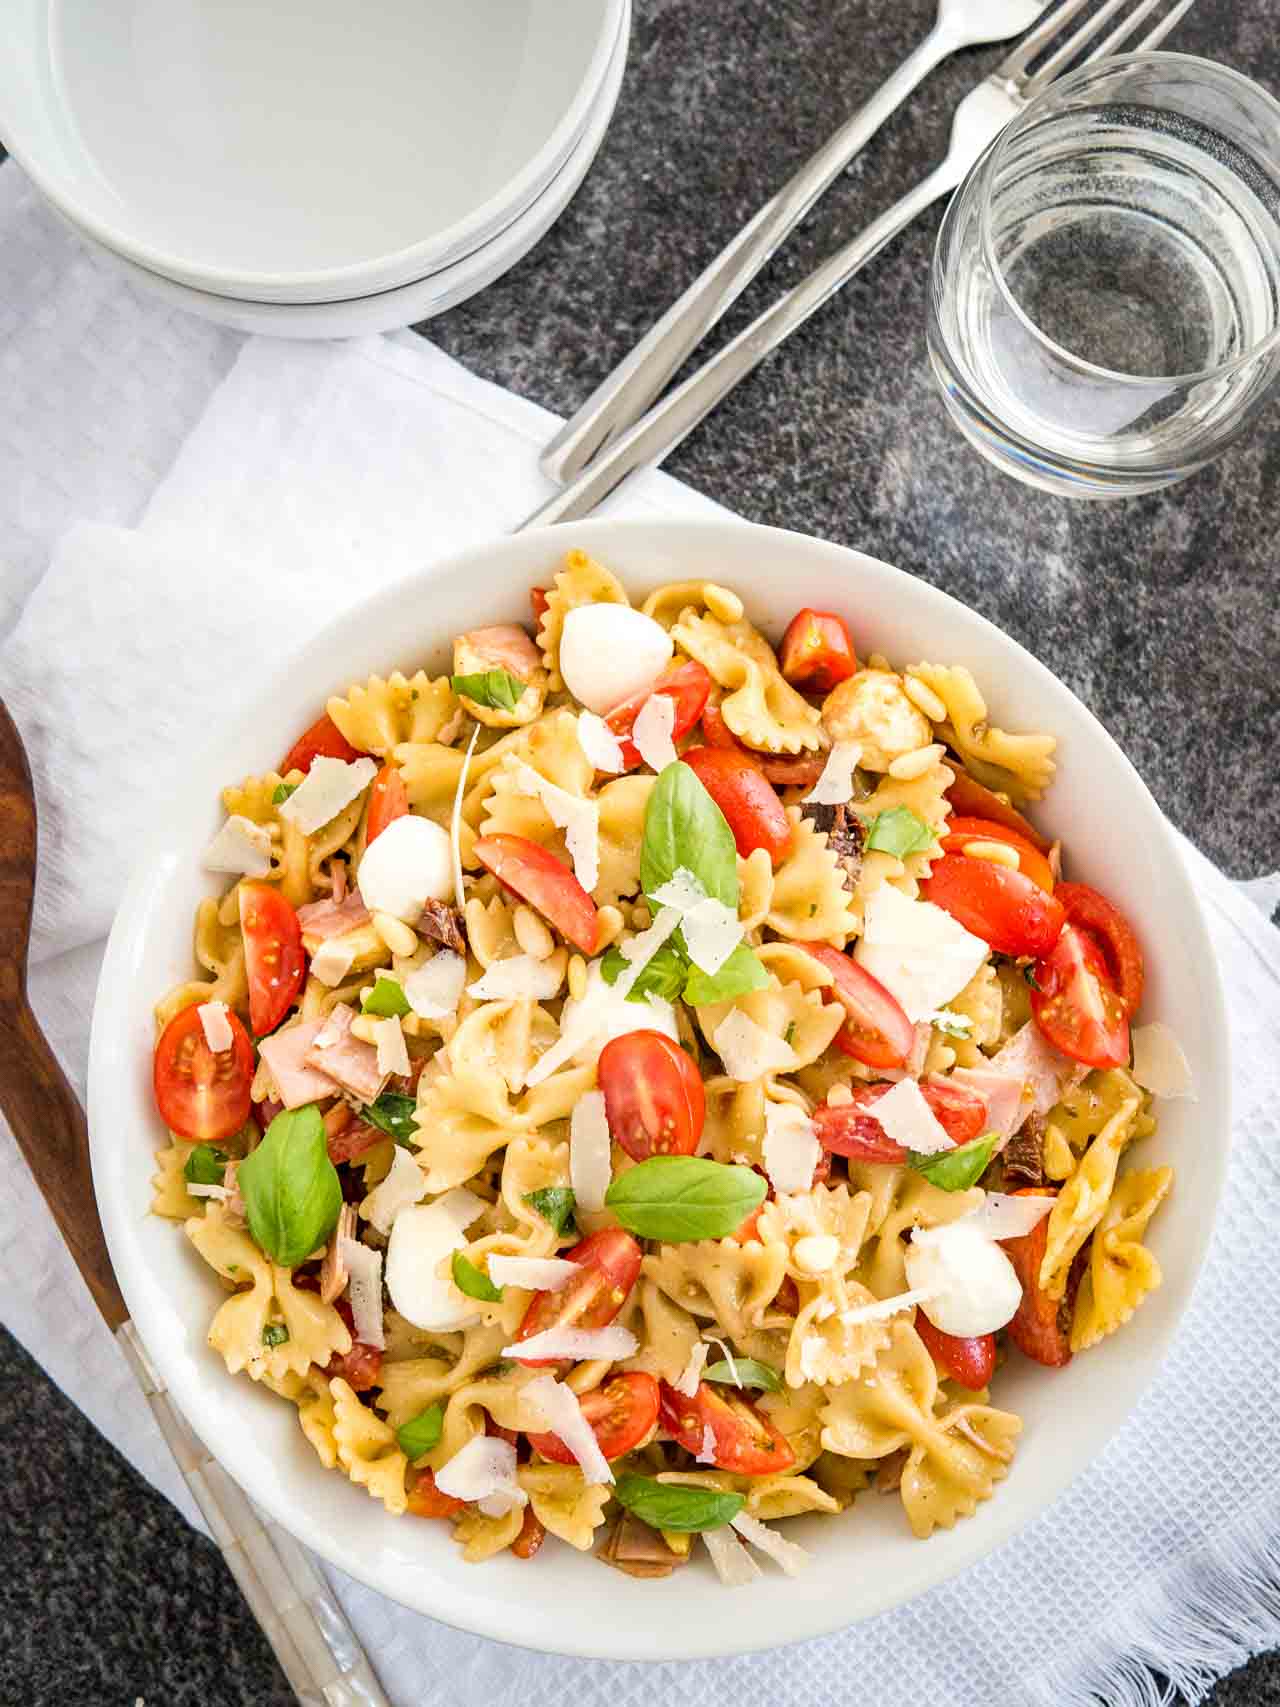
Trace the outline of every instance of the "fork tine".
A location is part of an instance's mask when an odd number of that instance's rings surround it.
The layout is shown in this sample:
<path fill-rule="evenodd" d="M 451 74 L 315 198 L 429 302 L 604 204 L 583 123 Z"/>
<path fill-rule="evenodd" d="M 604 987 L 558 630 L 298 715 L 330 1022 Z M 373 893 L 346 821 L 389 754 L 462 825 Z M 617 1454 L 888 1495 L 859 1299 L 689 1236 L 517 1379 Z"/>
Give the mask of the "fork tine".
<path fill-rule="evenodd" d="M 1096 47 L 1082 63 L 1089 64 L 1117 53 L 1125 45 L 1161 2 L 1161 0 L 1145 0 L 1102 42 Z M 1161 37 L 1178 21 L 1176 12 L 1169 21 L 1157 26 Z"/>
<path fill-rule="evenodd" d="M 1150 51 L 1157 47 L 1195 4 L 1195 0 L 1179 0 L 1179 3 L 1165 20 L 1154 28 L 1138 45 L 1138 51 Z"/>
<path fill-rule="evenodd" d="M 1072 63 L 1086 44 L 1093 40 L 1102 28 L 1130 0 L 1105 0 L 1105 4 L 1100 7 L 1063 42 L 1050 56 L 1037 66 L 1033 74 L 1028 78 L 1023 92 L 1029 94 L 1055 78 L 1063 68 Z M 1144 5 L 1156 4 L 1158 0 L 1143 0 Z"/>
<path fill-rule="evenodd" d="M 1059 4 L 1021 41 L 999 65 L 994 75 L 1000 78 L 1018 79 L 1033 58 L 1057 36 L 1065 25 L 1079 13 L 1088 0 L 1062 0 Z"/>
<path fill-rule="evenodd" d="M 1126 18 L 1085 56 L 1081 57 L 1082 50 L 1094 41 L 1100 30 L 1128 0 L 1106 0 L 1105 4 L 1073 32 L 1071 36 L 1030 75 L 1021 81 L 1019 92 L 1023 98 L 1031 99 L 1069 67 L 1088 65 L 1116 54 L 1132 37 L 1138 28 L 1166 0 L 1142 0 Z M 1135 50 L 1148 50 L 1158 44 L 1194 4 L 1194 0 L 1179 0 L 1172 12 L 1143 39 Z"/>

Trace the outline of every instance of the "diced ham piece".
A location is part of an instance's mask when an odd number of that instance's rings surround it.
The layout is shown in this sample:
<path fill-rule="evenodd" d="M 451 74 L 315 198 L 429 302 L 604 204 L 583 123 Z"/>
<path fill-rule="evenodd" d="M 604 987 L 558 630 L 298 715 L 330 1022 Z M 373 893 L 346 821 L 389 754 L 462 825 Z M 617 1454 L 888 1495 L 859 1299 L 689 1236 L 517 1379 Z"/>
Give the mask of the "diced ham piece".
<path fill-rule="evenodd" d="M 458 637 L 457 646 L 475 655 L 489 668 L 501 668 L 522 681 L 529 681 L 542 662 L 540 654 L 525 630 L 515 625 L 495 625 L 466 632 Z"/>
<path fill-rule="evenodd" d="M 982 1098 L 987 1108 L 984 1131 L 997 1133 L 1001 1141 L 1001 1147 L 1027 1116 L 1023 1106 L 1023 1080 L 1020 1076 L 987 1068 L 971 1068 L 957 1067 L 948 1076 L 957 1084 Z"/>
<path fill-rule="evenodd" d="M 357 1230 L 356 1210 L 354 1205 L 344 1204 L 327 1246 L 320 1272 L 320 1296 L 323 1303 L 333 1304 L 348 1287 L 349 1273 L 342 1256 L 343 1239 L 355 1239 Z"/>
<path fill-rule="evenodd" d="M 999 1074 L 1015 1078 L 1023 1085 L 1022 1098 L 1013 1130 L 1017 1130 L 1030 1113 L 1045 1115 L 1088 1073 L 1088 1068 L 1074 1061 L 1056 1048 L 1045 1038 L 1033 1021 L 1028 1021 L 991 1059 L 991 1069 Z"/>
<path fill-rule="evenodd" d="M 315 1038 L 329 1021 L 322 1018 L 300 1023 L 261 1040 L 260 1051 L 286 1109 L 294 1109 L 338 1094 L 339 1087 L 334 1078 L 317 1066 L 309 1057 Z"/>
<path fill-rule="evenodd" d="M 932 1027 L 926 1020 L 916 1024 L 914 1041 L 910 1052 L 904 1064 L 905 1075 L 918 1079 L 923 1072 L 926 1059 L 932 1038 Z"/>
<path fill-rule="evenodd" d="M 368 921 L 372 916 L 358 893 L 354 891 L 336 902 L 331 897 L 298 908 L 298 919 L 305 937 L 321 941 L 347 934 Z"/>
<path fill-rule="evenodd" d="M 365 1103 L 375 1101 L 388 1077 L 378 1069 L 376 1048 L 351 1035 L 351 1026 L 356 1015 L 348 1005 L 339 1002 L 326 1019 L 317 1026 L 316 1036 L 324 1039 L 324 1047 L 319 1047 L 313 1039 L 306 1056 L 307 1065 L 318 1069 L 341 1088 Z"/>

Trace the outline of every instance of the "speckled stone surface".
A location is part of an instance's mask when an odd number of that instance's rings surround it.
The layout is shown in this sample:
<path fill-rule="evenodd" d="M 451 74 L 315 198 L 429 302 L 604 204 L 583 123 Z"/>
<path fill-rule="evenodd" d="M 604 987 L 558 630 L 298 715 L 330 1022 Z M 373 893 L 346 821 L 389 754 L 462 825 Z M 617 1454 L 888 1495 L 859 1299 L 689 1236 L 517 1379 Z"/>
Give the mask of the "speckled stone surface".
<path fill-rule="evenodd" d="M 1124 746 L 1172 818 L 1234 876 L 1280 866 L 1280 721 L 1276 527 L 1280 522 L 1280 420 L 1274 406 L 1257 433 L 1206 474 L 1166 495 L 1097 509 L 1034 494 L 987 469 L 947 424 L 926 367 L 922 315 L 936 216 L 910 231 L 756 375 L 670 460 L 669 469 L 746 516 L 854 544 L 943 586 L 1005 627 L 1066 679 Z M 573 407 L 766 196 L 883 77 L 928 26 L 931 0 L 637 0 L 631 58 L 618 112 L 596 165 L 558 226 L 510 276 L 424 330 L 474 370 L 562 412 Z M 292 1699 L 211 1544 L 197 1538 L 100 1438 L 11 1341 L 0 1335 L 1 1707 L 222 1707 L 286 1707 Z M 954 101 L 999 55 L 989 49 L 944 68 L 870 148 L 741 303 L 721 334 L 727 336 L 922 173 L 942 149 Z M 1272 0 L 1201 0 L 1173 45 L 1220 59 L 1280 91 L 1280 39 Z M 1213 1691 L 1212 1707 L 1280 1707 L 1280 1659 L 1265 1655 Z"/>

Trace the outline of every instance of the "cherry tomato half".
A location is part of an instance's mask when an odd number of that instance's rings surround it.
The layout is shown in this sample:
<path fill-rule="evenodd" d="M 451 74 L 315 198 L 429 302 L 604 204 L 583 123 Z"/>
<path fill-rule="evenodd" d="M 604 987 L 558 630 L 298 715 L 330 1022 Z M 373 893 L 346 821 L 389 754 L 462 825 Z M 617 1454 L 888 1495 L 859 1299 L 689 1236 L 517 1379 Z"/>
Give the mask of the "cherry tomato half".
<path fill-rule="evenodd" d="M 1010 1339 L 1025 1355 L 1047 1367 L 1061 1367 L 1070 1361 L 1072 1355 L 1069 1342 L 1069 1309 L 1061 1302 L 1049 1299 L 1040 1286 L 1040 1271 L 1046 1249 L 1049 1218 L 1047 1214 L 1028 1234 L 1000 1241 L 1016 1271 L 1023 1290 L 1022 1300 L 1007 1329 Z M 1036 1187 L 1033 1194 L 1044 1195 L 1044 1188 Z"/>
<path fill-rule="evenodd" d="M 821 1104 L 812 1115 L 816 1134 L 825 1151 L 863 1161 L 900 1163 L 906 1159 L 908 1151 L 885 1133 L 874 1113 L 875 1104 L 893 1087 L 886 1083 L 859 1087 L 851 1092 L 851 1101 L 842 1105 Z M 986 1104 L 979 1095 L 936 1074 L 920 1082 L 920 1090 L 928 1106 L 955 1144 L 964 1144 L 981 1134 L 986 1124 Z"/>
<path fill-rule="evenodd" d="M 530 601 L 533 623 L 536 628 L 540 626 L 548 608 L 548 599 L 547 590 L 540 586 L 535 586 L 530 589 Z"/>
<path fill-rule="evenodd" d="M 780 669 L 786 681 L 804 693 L 825 695 L 840 682 L 855 674 L 859 670 L 853 643 L 845 622 L 836 614 L 804 608 L 794 617 L 786 630 L 779 652 Z"/>
<path fill-rule="evenodd" d="M 705 1123 L 705 1089 L 698 1067 L 687 1052 L 663 1033 L 643 1029 L 610 1040 L 600 1054 L 597 1073 L 611 1135 L 633 1160 L 642 1161 L 656 1155 L 694 1155 Z"/>
<path fill-rule="evenodd" d="M 966 929 L 988 943 L 995 951 L 1014 956 L 1042 956 L 1049 952 L 1060 935 L 1066 917 L 1062 904 L 1020 871 L 961 854 L 947 853 L 933 865 L 928 877 L 921 884 L 921 896 L 948 912 Z"/>
<path fill-rule="evenodd" d="M 716 1467 L 741 1475 L 755 1476 L 784 1472 L 795 1463 L 795 1453 L 787 1441 L 755 1406 L 732 1390 L 702 1382 L 693 1398 L 681 1393 L 664 1381 L 661 1385 L 660 1423 L 688 1452 L 704 1456 L 704 1442 L 712 1447 Z M 710 1429 L 711 1441 L 706 1441 L 706 1430 Z"/>
<path fill-rule="evenodd" d="M 406 1497 L 406 1509 L 409 1514 L 425 1518 L 449 1518 L 464 1510 L 467 1503 L 437 1490 L 433 1472 L 429 1469 L 423 1469 L 417 1476 Z"/>
<path fill-rule="evenodd" d="M 249 1119 L 251 1104 L 250 1092 L 255 1070 L 252 1044 L 241 1021 L 231 1010 L 226 1014 L 232 1033 L 232 1048 L 215 1054 L 208 1045 L 196 1005 L 180 1011 L 165 1027 L 156 1045 L 153 1064 L 153 1086 L 156 1105 L 165 1124 L 182 1139 L 213 1142 L 237 1133 Z"/>
<path fill-rule="evenodd" d="M 581 1265 L 583 1275 L 558 1291 L 538 1291 L 531 1300 L 516 1336 L 518 1342 L 556 1326 L 592 1329 L 608 1326 L 616 1317 L 638 1279 L 643 1253 L 639 1242 L 620 1228 L 607 1228 L 589 1236 L 564 1254 L 565 1259 Z M 518 1359 L 527 1366 L 553 1366 L 563 1359 Z"/>
<path fill-rule="evenodd" d="M 899 1068 L 905 1064 L 915 1043 L 915 1028 L 894 996 L 870 973 L 844 953 L 825 944 L 806 943 L 793 945 L 804 949 L 834 974 L 835 984 L 823 988 L 824 999 L 833 998 L 846 1009 L 847 1021 L 834 1040 L 835 1046 L 851 1057 L 875 1068 Z"/>
<path fill-rule="evenodd" d="M 395 765 L 387 764 L 380 769 L 371 786 L 366 824 L 366 847 L 374 841 L 390 823 L 409 814 L 409 805 L 407 791 L 399 770 Z"/>
<path fill-rule="evenodd" d="M 295 909 L 275 886 L 263 882 L 242 882 L 239 888 L 239 909 L 249 990 L 250 1021 L 256 1037 L 271 1033 L 284 1017 L 301 988 L 306 976 L 306 955 L 302 943 L 302 929 Z"/>
<path fill-rule="evenodd" d="M 960 767 L 952 756 L 948 761 L 956 779 L 945 792 L 954 812 L 999 823 L 1021 835 L 1047 857 L 1053 844 L 1024 816 L 999 796 L 979 783 Z"/>
<path fill-rule="evenodd" d="M 657 1381 L 647 1373 L 635 1372 L 620 1374 L 580 1399 L 583 1414 L 591 1425 L 601 1451 L 607 1460 L 614 1460 L 646 1443 L 656 1429 L 659 1413 L 659 1389 Z M 577 1463 L 575 1457 L 555 1433 L 531 1433 L 528 1438 L 534 1450 L 550 1461 L 565 1464 Z"/>
<path fill-rule="evenodd" d="M 915 1318 L 915 1330 L 942 1374 L 951 1378 L 970 1391 L 977 1391 L 987 1386 L 994 1374 L 996 1363 L 996 1341 L 993 1333 L 970 1337 L 958 1337 L 938 1329 L 921 1310 L 917 1310 Z"/>
<path fill-rule="evenodd" d="M 1049 862 L 1034 844 L 1016 831 L 996 821 L 964 816 L 951 816 L 947 823 L 947 832 L 942 839 L 942 847 L 946 852 L 961 853 L 969 842 L 994 842 L 1013 848 L 1018 854 L 1020 871 L 1047 893 L 1054 893 L 1054 881 Z"/>
<path fill-rule="evenodd" d="M 515 834 L 501 833 L 477 840 L 474 851 L 477 858 L 501 883 L 539 911 L 567 940 L 589 957 L 595 954 L 598 945 L 599 917 L 594 903 L 573 874 L 547 848 Z"/>
<path fill-rule="evenodd" d="M 1111 982 L 1129 1014 L 1133 1014 L 1140 1004 L 1145 980 L 1144 957 L 1136 936 L 1124 915 L 1099 892 L 1084 884 L 1064 883 L 1054 892 L 1065 909 L 1069 923 L 1088 932 L 1100 945 L 1109 973 Z"/>
<path fill-rule="evenodd" d="M 314 759 L 320 756 L 336 758 L 349 763 L 361 756 L 360 751 L 350 745 L 329 716 L 325 713 L 299 737 L 282 762 L 280 769 L 282 776 L 293 770 L 308 772 Z"/>
<path fill-rule="evenodd" d="M 1096 1068 L 1126 1066 L 1131 1051 L 1127 1008 L 1113 987 L 1101 947 L 1090 933 L 1069 923 L 1049 956 L 1036 963 L 1031 998 L 1032 1015 L 1041 1033 L 1064 1054 L 1085 1065 Z"/>
<path fill-rule="evenodd" d="M 352 1337 L 352 1343 L 348 1353 L 334 1353 L 323 1371 L 327 1380 L 343 1378 L 355 1392 L 367 1391 L 379 1383 L 383 1354 L 381 1349 L 356 1339 L 353 1313 L 346 1298 L 339 1298 L 334 1305 Z"/>
<path fill-rule="evenodd" d="M 807 754 L 787 757 L 755 752 L 739 742 L 725 722 L 717 696 L 713 693 L 703 711 L 701 723 L 703 737 L 708 748 L 739 752 L 756 761 L 768 781 L 778 787 L 795 786 L 812 786 L 820 777 L 825 767 L 826 754 Z"/>
<path fill-rule="evenodd" d="M 652 688 L 632 697 L 614 708 L 605 719 L 606 727 L 619 739 L 626 770 L 634 769 L 644 761 L 629 735 L 638 715 L 651 696 L 656 694 L 674 701 L 673 741 L 678 741 L 694 727 L 702 713 L 713 685 L 711 677 L 702 665 L 691 659 L 667 666 Z"/>
<path fill-rule="evenodd" d="M 681 758 L 695 773 L 729 824 L 739 855 L 745 858 L 758 848 L 765 848 L 775 866 L 789 853 L 794 837 L 782 803 L 758 762 L 745 753 L 705 746 L 687 751 Z"/>

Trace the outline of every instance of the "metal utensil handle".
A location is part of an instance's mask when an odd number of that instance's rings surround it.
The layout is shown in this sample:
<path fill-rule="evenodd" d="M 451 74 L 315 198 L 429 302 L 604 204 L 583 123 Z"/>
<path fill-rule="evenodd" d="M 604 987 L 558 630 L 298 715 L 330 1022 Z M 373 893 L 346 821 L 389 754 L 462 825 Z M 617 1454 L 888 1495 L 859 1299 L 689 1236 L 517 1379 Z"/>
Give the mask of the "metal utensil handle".
<path fill-rule="evenodd" d="M 186 1422 L 153 1367 L 131 1321 L 124 1322 L 115 1336 L 139 1381 L 154 1416 L 236 1582 L 268 1640 L 301 1707 L 391 1707 L 356 1636 L 330 1589 L 300 1546 L 274 1523 L 264 1521 L 235 1481 L 210 1454 Z"/>
<path fill-rule="evenodd" d="M 594 391 L 549 443 L 539 460 L 542 470 L 562 485 L 575 477 L 590 461 L 641 417 L 696 345 L 722 317 L 831 184 L 922 81 L 958 44 L 948 26 L 939 23 L 855 115 L 851 116 L 771 200 L 762 207 Z"/>

